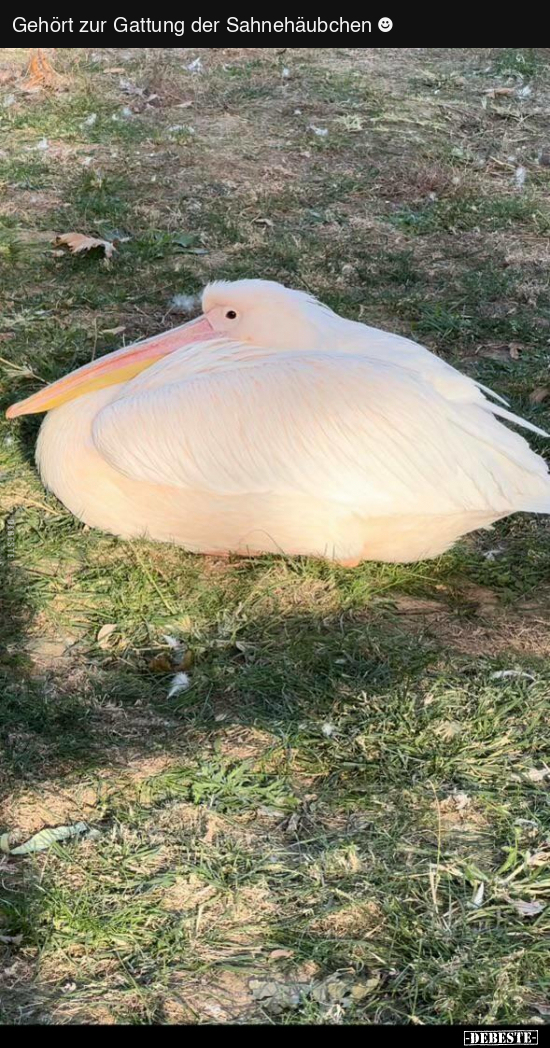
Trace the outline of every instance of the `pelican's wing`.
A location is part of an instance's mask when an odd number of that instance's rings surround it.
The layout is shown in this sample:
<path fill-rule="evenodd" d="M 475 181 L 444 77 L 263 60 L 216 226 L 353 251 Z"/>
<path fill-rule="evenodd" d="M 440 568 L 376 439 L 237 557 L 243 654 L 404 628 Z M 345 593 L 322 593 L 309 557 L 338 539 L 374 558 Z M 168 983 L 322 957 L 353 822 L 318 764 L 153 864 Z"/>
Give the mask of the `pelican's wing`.
<path fill-rule="evenodd" d="M 390 362 L 414 371 L 453 399 L 471 398 L 473 386 L 508 407 L 508 401 L 502 396 L 483 384 L 463 374 L 446 361 L 420 344 L 404 336 L 362 324 L 357 326 L 363 337 L 365 354 L 371 359 L 376 359 L 382 362 Z"/>
<path fill-rule="evenodd" d="M 93 426 L 93 440 L 101 455 L 117 470 L 133 479 L 224 495 L 260 493 L 302 493 L 382 514 L 394 512 L 462 512 L 466 509 L 534 509 L 543 502 L 550 509 L 550 483 L 546 466 L 521 437 L 498 422 L 494 415 L 505 410 L 487 402 L 471 382 L 471 401 L 448 397 L 421 376 L 392 363 L 371 362 L 360 356 L 305 352 L 245 360 L 176 381 L 173 367 L 168 384 L 160 385 L 151 368 L 152 388 L 126 386 L 121 397 L 100 411 Z"/>

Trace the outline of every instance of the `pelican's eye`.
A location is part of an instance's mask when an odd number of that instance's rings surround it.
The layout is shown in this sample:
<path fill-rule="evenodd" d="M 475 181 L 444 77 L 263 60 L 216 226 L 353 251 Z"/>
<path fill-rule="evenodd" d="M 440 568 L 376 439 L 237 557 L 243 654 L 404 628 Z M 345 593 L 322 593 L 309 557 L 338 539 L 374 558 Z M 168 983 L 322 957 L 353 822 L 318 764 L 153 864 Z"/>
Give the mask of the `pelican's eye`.
<path fill-rule="evenodd" d="M 234 310 L 230 310 L 225 313 L 226 319 L 233 320 L 237 319 L 237 312 Z"/>

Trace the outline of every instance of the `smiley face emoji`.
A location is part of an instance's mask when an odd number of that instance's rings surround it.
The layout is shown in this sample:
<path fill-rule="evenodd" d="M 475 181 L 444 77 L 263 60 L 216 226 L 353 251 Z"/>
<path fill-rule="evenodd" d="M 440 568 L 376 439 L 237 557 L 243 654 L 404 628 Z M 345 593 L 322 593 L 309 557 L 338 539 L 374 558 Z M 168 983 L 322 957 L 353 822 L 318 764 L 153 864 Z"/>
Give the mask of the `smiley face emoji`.
<path fill-rule="evenodd" d="M 392 20 L 388 17 L 384 17 L 379 20 L 378 27 L 380 31 L 385 33 L 391 31 L 393 24 Z"/>

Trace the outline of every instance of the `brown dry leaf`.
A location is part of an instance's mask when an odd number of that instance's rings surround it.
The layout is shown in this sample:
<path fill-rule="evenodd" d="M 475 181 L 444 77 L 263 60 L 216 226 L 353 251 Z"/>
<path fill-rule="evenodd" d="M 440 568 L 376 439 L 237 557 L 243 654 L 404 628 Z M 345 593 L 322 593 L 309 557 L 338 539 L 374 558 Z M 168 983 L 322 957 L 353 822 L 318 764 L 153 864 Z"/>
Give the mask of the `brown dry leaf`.
<path fill-rule="evenodd" d="M 275 960 L 292 959 L 293 955 L 292 951 L 282 949 L 278 949 L 272 951 L 269 956 L 270 960 Z"/>
<path fill-rule="evenodd" d="M 124 74 L 127 70 L 123 67 L 109 67 L 102 70 L 106 74 Z"/>
<path fill-rule="evenodd" d="M 161 674 L 168 674 L 173 673 L 173 663 L 170 657 L 167 653 L 162 653 L 150 660 L 148 667 L 151 672 Z"/>
<path fill-rule="evenodd" d="M 475 354 L 482 357 L 499 361 L 506 362 L 510 359 L 518 360 L 520 354 L 524 347 L 521 343 L 514 342 L 512 343 L 487 343 L 478 347 Z"/>
<path fill-rule="evenodd" d="M 66 78 L 57 73 L 44 50 L 40 48 L 32 49 L 31 57 L 26 72 L 27 78 L 20 86 L 21 90 L 28 92 L 35 92 L 45 88 L 58 89 L 64 86 L 66 82 Z"/>
<path fill-rule="evenodd" d="M 110 642 L 117 629 L 116 624 L 107 624 L 100 629 L 97 636 L 97 643 L 102 650 L 107 650 L 110 646 Z"/>
<path fill-rule="evenodd" d="M 194 665 L 195 659 L 193 651 L 187 651 L 179 661 L 173 666 L 176 671 L 186 671 L 192 669 Z"/>
<path fill-rule="evenodd" d="M 79 233 L 71 232 L 57 237 L 55 243 L 58 245 L 66 246 L 72 253 L 77 254 L 87 251 L 97 249 L 103 249 L 106 261 L 111 259 L 116 249 L 113 243 L 109 241 L 84 235 Z"/>
<path fill-rule="evenodd" d="M 531 392 L 529 399 L 532 404 L 540 404 L 544 402 L 550 395 L 550 388 L 546 387 L 537 387 Z"/>
<path fill-rule="evenodd" d="M 489 89 L 485 91 L 485 95 L 489 97 L 506 96 L 512 96 L 515 92 L 515 88 L 509 87 L 495 87 Z"/>

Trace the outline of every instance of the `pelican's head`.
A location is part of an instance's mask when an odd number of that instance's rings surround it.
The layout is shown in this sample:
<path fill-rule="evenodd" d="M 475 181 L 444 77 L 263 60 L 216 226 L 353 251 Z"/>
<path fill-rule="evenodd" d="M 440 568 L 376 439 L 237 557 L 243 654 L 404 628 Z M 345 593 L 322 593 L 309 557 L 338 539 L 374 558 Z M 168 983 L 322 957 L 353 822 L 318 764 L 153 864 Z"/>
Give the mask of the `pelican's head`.
<path fill-rule="evenodd" d="M 325 338 L 328 344 L 331 322 L 343 322 L 326 307 L 305 293 L 288 289 L 274 282 L 259 280 L 243 280 L 234 282 L 216 282 L 208 285 L 203 294 L 203 315 L 197 319 L 159 335 L 108 354 L 80 368 L 9 408 L 6 417 L 12 418 L 25 414 L 49 411 L 75 398 L 111 385 L 126 383 L 163 357 L 197 343 L 224 338 L 274 350 L 322 349 Z"/>
<path fill-rule="evenodd" d="M 224 336 L 233 340 L 275 350 L 321 349 L 331 321 L 339 320 L 333 312 L 307 293 L 287 288 L 277 282 L 256 279 L 231 282 L 217 281 L 208 285 L 203 294 L 202 302 L 204 315 L 218 336 Z"/>

